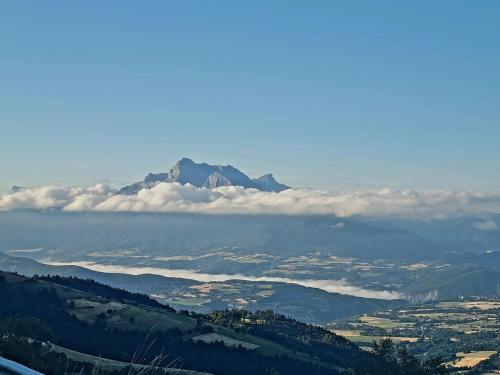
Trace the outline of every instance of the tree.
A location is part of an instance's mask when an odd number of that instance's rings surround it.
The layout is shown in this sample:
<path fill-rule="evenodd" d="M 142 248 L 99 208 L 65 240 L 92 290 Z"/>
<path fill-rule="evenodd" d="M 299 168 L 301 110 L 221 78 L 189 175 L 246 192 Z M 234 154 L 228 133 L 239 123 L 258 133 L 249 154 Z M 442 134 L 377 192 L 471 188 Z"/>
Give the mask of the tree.
<path fill-rule="evenodd" d="M 393 342 L 391 338 L 383 338 L 378 341 L 378 342 L 374 340 L 373 343 L 373 352 L 377 355 L 389 362 L 393 361 L 394 359 L 395 350 Z"/>

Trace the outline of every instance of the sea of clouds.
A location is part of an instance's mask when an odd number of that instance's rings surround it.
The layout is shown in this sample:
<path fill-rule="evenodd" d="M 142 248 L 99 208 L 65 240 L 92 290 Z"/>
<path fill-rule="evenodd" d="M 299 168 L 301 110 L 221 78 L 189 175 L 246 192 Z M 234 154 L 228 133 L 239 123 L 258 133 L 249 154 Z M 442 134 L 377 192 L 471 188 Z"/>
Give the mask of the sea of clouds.
<path fill-rule="evenodd" d="M 450 191 L 446 190 L 434 191 L 392 190 L 331 192 L 323 190 L 301 189 L 290 189 L 277 193 L 231 186 L 217 188 L 212 190 L 176 183 L 160 183 L 149 189 L 143 189 L 135 195 L 118 195 L 115 190 L 101 183 L 91 187 L 74 187 L 46 186 L 23 188 L 13 192 L 0 195 L 0 210 L 33 209 L 48 209 L 57 208 L 66 211 L 121 211 L 144 212 L 175 212 L 217 214 L 332 214 L 342 217 L 357 215 L 384 217 L 392 216 L 396 217 L 437 218 L 460 214 L 486 212 L 500 212 L 500 194 Z M 489 223 L 483 230 L 496 229 Z"/>

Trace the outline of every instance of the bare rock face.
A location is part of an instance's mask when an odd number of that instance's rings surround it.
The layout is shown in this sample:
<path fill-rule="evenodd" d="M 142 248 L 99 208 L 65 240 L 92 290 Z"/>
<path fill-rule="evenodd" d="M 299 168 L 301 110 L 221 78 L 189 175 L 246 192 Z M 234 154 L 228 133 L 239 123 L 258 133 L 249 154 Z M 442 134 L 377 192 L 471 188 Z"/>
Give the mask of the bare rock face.
<path fill-rule="evenodd" d="M 244 188 L 254 188 L 262 191 L 277 192 L 288 189 L 289 187 L 276 181 L 272 174 L 267 174 L 256 179 L 252 179 L 236 168 L 230 165 L 225 166 L 221 165 L 211 165 L 204 163 L 199 164 L 188 158 L 183 158 L 176 163 L 167 173 L 149 173 L 143 180 L 123 188 L 117 193 L 122 194 L 135 194 L 143 188 L 150 188 L 161 182 L 177 182 L 181 184 L 190 184 L 197 187 L 202 187 L 212 189 L 223 186 L 240 186 Z"/>
<path fill-rule="evenodd" d="M 211 189 L 222 186 L 232 186 L 232 185 L 231 181 L 219 173 L 217 172 L 213 172 L 208 178 L 204 185 L 204 187 Z"/>

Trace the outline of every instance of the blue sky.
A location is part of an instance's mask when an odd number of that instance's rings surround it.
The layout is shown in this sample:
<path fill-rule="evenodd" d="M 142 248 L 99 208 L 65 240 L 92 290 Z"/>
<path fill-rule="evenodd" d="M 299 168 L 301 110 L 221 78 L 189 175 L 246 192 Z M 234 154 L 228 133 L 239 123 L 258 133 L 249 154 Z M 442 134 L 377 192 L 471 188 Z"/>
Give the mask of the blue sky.
<path fill-rule="evenodd" d="M 498 191 L 500 173 L 500 2 L 494 1 L 188 1 L 11 1 L 0 3 L 0 190 L 6 191 L 12 184 L 29 185 L 53 184 L 88 185 L 101 180 L 117 186 L 143 177 L 148 171 L 165 171 L 178 159 L 185 156 L 212 163 L 231 163 L 254 177 L 270 171 L 289 185 L 339 189 L 402 188 Z"/>

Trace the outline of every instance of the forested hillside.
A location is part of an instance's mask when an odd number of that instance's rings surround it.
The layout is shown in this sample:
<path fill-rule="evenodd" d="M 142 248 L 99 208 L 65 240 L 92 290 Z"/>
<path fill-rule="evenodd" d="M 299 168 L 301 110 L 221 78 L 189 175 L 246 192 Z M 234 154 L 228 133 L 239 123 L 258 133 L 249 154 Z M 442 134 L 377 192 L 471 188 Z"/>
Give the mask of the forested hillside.
<path fill-rule="evenodd" d="M 123 291 L 90 281 L 52 277 L 25 278 L 15 274 L 1 273 L 0 282 L 0 324 L 3 339 L 0 345 L 0 355 L 50 374 L 65 373 L 69 365 L 78 372 L 90 373 L 95 365 L 89 358 L 103 358 L 102 372 L 118 372 L 141 371 L 138 366 L 149 368 L 168 366 L 215 374 L 310 374 L 315 375 L 338 374 L 348 370 L 357 374 L 386 374 L 389 368 L 392 374 L 434 374 L 429 364 L 416 366 L 411 371 L 397 360 L 388 361 L 379 355 L 363 352 L 346 339 L 321 328 L 304 324 L 269 311 L 253 313 L 242 311 L 226 311 L 205 315 L 183 312 L 175 312 L 172 308 L 158 304 L 147 297 Z M 120 367 L 117 363 L 130 364 Z"/>

